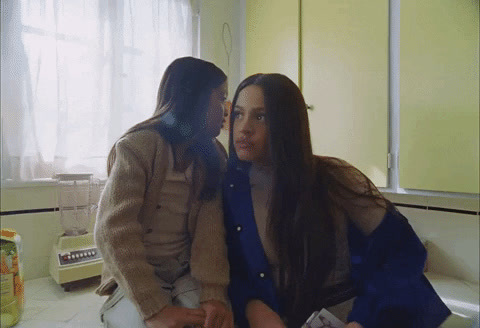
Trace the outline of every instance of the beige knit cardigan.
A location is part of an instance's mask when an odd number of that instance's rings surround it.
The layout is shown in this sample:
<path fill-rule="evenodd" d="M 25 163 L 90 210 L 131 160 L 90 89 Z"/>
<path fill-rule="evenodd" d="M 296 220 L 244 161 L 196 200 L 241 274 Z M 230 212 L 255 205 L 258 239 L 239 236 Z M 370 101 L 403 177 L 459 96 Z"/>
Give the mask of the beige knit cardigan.
<path fill-rule="evenodd" d="M 143 130 L 126 135 L 115 144 L 116 159 L 100 199 L 96 223 L 94 231 L 95 241 L 104 259 L 104 268 L 100 287 L 95 291 L 100 295 L 110 295 L 118 285 L 124 290 L 127 297 L 133 301 L 142 317 L 147 320 L 171 303 L 171 295 L 160 287 L 159 278 L 155 276 L 153 266 L 147 262 L 146 253 L 143 238 L 155 215 L 156 207 L 168 164 L 168 143 L 154 130 Z M 210 201 L 197 200 L 201 188 L 197 188 L 188 218 L 188 228 L 192 243 L 190 266 L 192 276 L 201 283 L 201 292 L 200 301 L 217 300 L 227 303 L 226 289 L 229 282 L 229 272 L 220 189 L 214 199 Z M 200 187 L 205 175 L 203 167 L 198 174 L 194 175 L 194 184 Z M 217 146 L 224 166 L 226 161 L 225 152 L 222 146 L 217 142 Z"/>

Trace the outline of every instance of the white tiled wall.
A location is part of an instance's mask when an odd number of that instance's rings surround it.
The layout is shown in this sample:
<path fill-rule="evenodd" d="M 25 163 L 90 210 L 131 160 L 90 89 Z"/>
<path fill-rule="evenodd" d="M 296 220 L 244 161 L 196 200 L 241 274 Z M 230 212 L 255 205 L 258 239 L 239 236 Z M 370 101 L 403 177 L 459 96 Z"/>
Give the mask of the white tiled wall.
<path fill-rule="evenodd" d="M 399 207 L 402 213 L 408 218 L 418 235 L 429 241 L 429 248 L 428 267 L 430 271 L 477 283 L 479 282 L 479 216 L 409 208 Z M 2 228 L 13 228 L 21 235 L 24 246 L 24 272 L 26 280 L 49 276 L 48 268 L 51 249 L 57 237 L 62 231 L 59 222 L 58 213 L 50 213 L 25 214 L 4 216 L 0 218 Z M 29 208 L 39 208 L 54 207 L 52 192 L 56 189 L 51 188 L 38 188 L 36 193 L 30 188 L 15 188 L 8 190 L 2 190 L 2 211 L 6 211 Z M 94 219 L 93 217 L 89 231 L 93 231 Z"/>
<path fill-rule="evenodd" d="M 431 210 L 427 210 L 399 207 L 399 210 L 406 216 L 418 235 L 427 240 L 428 240 L 428 270 L 434 272 L 479 284 L 479 245 L 479 216 L 475 215 L 452 213 Z"/>
<path fill-rule="evenodd" d="M 1 228 L 9 228 L 13 229 L 21 236 L 23 247 L 23 258 L 24 278 L 27 280 L 49 276 L 49 259 L 51 250 L 59 235 L 63 233 L 60 223 L 58 212 L 46 212 L 42 213 L 6 215 L 0 217 Z M 31 187 L 2 189 L 1 208 L 2 212 L 19 210 L 32 209 L 52 208 L 57 206 L 55 202 L 55 187 L 51 186 L 49 187 Z M 93 231 L 94 221 L 94 213 L 89 227 L 89 231 Z"/>
<path fill-rule="evenodd" d="M 24 276 L 26 280 L 48 276 L 49 257 L 57 235 L 62 232 L 57 216 L 52 213 L 40 213 L 36 214 L 30 214 L 6 216 L 1 218 L 1 224 L 2 228 L 12 228 L 21 236 L 23 247 L 23 260 Z"/>

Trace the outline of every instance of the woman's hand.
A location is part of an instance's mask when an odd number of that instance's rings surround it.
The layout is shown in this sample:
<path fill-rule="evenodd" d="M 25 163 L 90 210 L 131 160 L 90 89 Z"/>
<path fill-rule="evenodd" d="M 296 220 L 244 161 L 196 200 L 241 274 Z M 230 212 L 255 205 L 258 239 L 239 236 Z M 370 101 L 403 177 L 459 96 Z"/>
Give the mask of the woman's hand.
<path fill-rule="evenodd" d="M 249 324 L 251 328 L 287 328 L 280 316 L 264 303 L 259 300 L 251 300 L 247 305 L 246 310 L 246 314 Z"/>
<path fill-rule="evenodd" d="M 202 325 L 205 321 L 206 316 L 204 309 L 192 309 L 181 307 L 171 306 L 167 306 L 158 313 L 149 319 L 145 320 L 146 328 L 182 328 L 187 325 Z"/>
<path fill-rule="evenodd" d="M 347 324 L 344 328 L 362 328 L 364 327 L 360 324 L 356 322 L 351 322 Z"/>
<path fill-rule="evenodd" d="M 215 300 L 209 300 L 211 301 L 202 302 L 201 307 L 205 313 L 205 319 L 204 328 L 233 328 L 233 315 L 232 313 L 223 302 Z"/>

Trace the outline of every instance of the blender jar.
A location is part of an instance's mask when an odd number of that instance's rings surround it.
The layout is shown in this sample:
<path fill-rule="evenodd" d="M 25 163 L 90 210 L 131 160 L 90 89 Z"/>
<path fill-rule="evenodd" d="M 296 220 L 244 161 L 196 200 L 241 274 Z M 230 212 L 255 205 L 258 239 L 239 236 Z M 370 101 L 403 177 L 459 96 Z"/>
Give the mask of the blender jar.
<path fill-rule="evenodd" d="M 92 192 L 93 174 L 57 174 L 58 184 L 57 191 L 58 205 L 60 213 L 60 222 L 66 236 L 74 236 L 81 235 L 86 233 L 90 222 L 93 204 L 92 203 Z"/>

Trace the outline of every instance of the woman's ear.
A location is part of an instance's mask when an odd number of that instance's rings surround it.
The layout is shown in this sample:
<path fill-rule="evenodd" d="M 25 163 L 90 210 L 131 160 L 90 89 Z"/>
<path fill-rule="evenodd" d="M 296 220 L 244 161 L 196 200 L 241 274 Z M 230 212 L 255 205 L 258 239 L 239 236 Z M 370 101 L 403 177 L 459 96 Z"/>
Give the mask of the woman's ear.
<path fill-rule="evenodd" d="M 222 129 L 226 131 L 229 131 L 230 127 L 230 120 L 231 114 L 232 104 L 230 101 L 226 101 L 224 104 L 224 116 L 222 124 Z"/>

